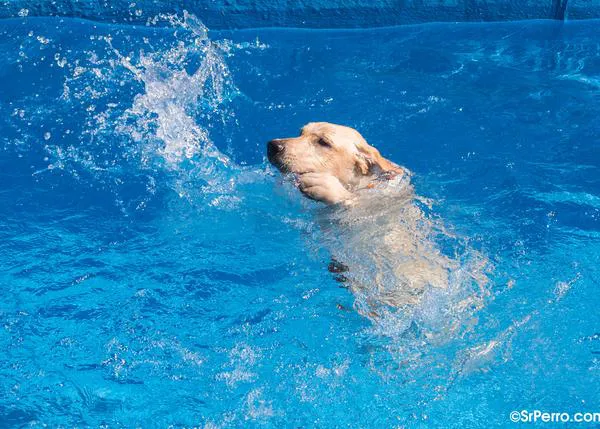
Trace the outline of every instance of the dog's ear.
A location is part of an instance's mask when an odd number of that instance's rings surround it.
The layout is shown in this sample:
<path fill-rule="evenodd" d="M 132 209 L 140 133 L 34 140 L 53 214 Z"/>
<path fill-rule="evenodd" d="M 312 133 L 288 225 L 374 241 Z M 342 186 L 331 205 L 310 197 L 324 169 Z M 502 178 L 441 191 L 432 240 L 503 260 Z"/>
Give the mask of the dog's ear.
<path fill-rule="evenodd" d="M 365 142 L 362 142 L 356 145 L 358 150 L 356 157 L 356 167 L 359 173 L 363 175 L 371 175 L 389 172 L 397 174 L 402 174 L 405 172 L 402 168 L 388 160 L 381 155 L 377 149 L 369 145 Z"/>

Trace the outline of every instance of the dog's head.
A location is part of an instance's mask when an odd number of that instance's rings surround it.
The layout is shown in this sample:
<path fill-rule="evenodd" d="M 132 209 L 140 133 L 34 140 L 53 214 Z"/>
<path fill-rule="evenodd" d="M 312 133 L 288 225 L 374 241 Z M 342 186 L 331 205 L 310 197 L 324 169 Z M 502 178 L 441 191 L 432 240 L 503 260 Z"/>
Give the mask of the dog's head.
<path fill-rule="evenodd" d="M 267 146 L 268 160 L 282 172 L 303 175 L 307 173 L 320 173 L 337 178 L 343 187 L 350 192 L 364 180 L 387 174 L 402 174 L 405 170 L 381 156 L 378 150 L 368 144 L 359 132 L 349 127 L 323 122 L 308 123 L 302 129 L 299 137 L 275 139 L 268 142 Z"/>

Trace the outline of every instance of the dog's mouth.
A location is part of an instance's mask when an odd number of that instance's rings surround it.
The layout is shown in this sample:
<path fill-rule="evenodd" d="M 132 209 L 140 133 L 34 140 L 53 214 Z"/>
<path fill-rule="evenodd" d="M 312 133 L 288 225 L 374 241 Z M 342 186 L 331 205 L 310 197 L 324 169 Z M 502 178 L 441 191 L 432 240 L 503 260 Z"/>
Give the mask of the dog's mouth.
<path fill-rule="evenodd" d="M 270 163 L 275 167 L 276 167 L 281 174 L 284 181 L 289 182 L 293 184 L 297 187 L 299 183 L 299 177 L 306 172 L 304 171 L 295 171 L 290 168 L 278 155 L 273 157 L 269 156 L 268 158 Z"/>
<path fill-rule="evenodd" d="M 286 174 L 291 172 L 290 170 L 285 164 L 279 157 L 274 157 L 268 156 L 268 159 L 271 164 L 279 170 L 282 174 Z"/>
<path fill-rule="evenodd" d="M 281 146 L 277 146 L 272 143 L 274 141 L 268 142 L 267 151 L 267 157 L 270 163 L 279 170 L 279 171 L 284 177 L 284 178 L 289 180 L 293 183 L 298 183 L 298 176 L 304 172 L 295 171 L 291 168 L 285 158 L 285 149 Z"/>
<path fill-rule="evenodd" d="M 285 157 L 285 140 L 276 139 L 268 142 L 267 145 L 267 157 L 270 163 L 280 171 L 283 181 L 290 183 L 298 189 L 300 186 L 300 178 L 303 174 L 311 172 L 311 170 L 297 170 L 291 167 L 294 163 L 290 161 L 289 157 Z"/>
<path fill-rule="evenodd" d="M 300 182 L 299 177 L 303 172 L 292 171 L 289 167 L 285 162 L 283 158 L 284 151 L 283 149 L 279 150 L 273 149 L 269 141 L 267 149 L 267 157 L 269 161 L 273 166 L 277 168 L 282 175 L 282 179 L 286 182 L 293 184 L 293 186 L 298 187 Z"/>

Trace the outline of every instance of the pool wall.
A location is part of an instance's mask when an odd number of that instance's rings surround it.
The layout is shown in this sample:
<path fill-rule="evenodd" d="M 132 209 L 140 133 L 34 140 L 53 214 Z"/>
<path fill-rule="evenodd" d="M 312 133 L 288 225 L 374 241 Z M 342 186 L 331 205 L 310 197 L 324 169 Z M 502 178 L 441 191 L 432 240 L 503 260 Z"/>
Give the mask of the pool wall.
<path fill-rule="evenodd" d="M 181 13 L 184 9 L 197 16 L 210 28 L 294 27 L 341 28 L 369 27 L 447 21 L 477 22 L 534 19 L 579 19 L 600 18 L 600 0 L 383 0 L 379 1 L 357 0 L 261 0 L 257 1 L 245 0 L 181 0 L 176 2 L 168 0 L 107 0 L 95 1 L 73 0 L 0 0 L 0 17 L 33 16 L 68 16 L 115 22 L 143 22 L 159 13 Z"/>

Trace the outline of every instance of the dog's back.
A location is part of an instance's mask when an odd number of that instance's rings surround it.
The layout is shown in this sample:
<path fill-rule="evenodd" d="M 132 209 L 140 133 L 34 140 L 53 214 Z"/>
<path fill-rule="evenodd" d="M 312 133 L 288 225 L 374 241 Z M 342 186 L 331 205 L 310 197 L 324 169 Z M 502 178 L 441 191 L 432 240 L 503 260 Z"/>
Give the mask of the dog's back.
<path fill-rule="evenodd" d="M 325 244 L 335 259 L 349 268 L 345 274 L 348 286 L 357 295 L 357 305 L 362 313 L 376 314 L 380 306 L 401 307 L 417 305 L 427 288 L 447 289 L 451 272 L 459 266 L 458 262 L 441 252 L 435 240 L 446 233 L 442 226 L 424 214 L 419 198 L 415 196 L 409 177 L 405 175 L 359 193 L 351 206 L 331 209 L 324 212 L 320 220 Z"/>

